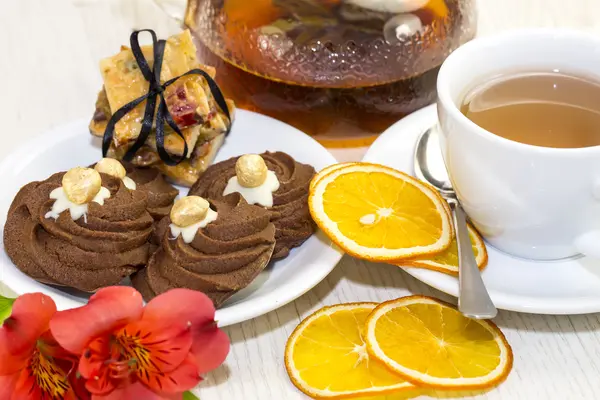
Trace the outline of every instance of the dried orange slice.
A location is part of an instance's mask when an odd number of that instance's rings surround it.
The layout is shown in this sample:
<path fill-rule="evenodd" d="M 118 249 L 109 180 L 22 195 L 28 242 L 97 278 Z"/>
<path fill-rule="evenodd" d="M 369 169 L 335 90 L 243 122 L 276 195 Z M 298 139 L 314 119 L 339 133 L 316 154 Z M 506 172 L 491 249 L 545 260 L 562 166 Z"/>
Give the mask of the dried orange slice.
<path fill-rule="evenodd" d="M 366 328 L 365 339 L 369 353 L 384 364 L 391 370 L 416 385 L 444 389 L 481 389 L 494 387 L 507 377 L 512 367 L 513 361 L 512 349 L 497 326 L 490 321 L 469 319 L 461 314 L 452 306 L 432 298 L 421 296 L 410 296 L 379 304 L 368 317 Z"/>
<path fill-rule="evenodd" d="M 415 257 L 421 255 L 438 253 L 449 247 L 453 236 L 453 232 L 445 200 L 431 187 L 408 175 L 385 166 L 361 162 L 333 169 L 316 179 L 309 196 L 309 206 L 312 217 L 323 231 L 339 246 L 346 252 L 353 256 L 374 261 L 389 261 Z"/>
<path fill-rule="evenodd" d="M 368 316 L 378 304 L 372 303 L 351 303 L 322 308 L 301 322 L 289 338 L 285 350 L 285 365 L 289 376 L 294 385 L 305 394 L 313 398 L 335 398 L 366 397 L 414 389 L 414 386 L 391 372 L 382 364 L 369 356 L 363 337 L 364 326 Z"/>
<path fill-rule="evenodd" d="M 318 181 L 331 172 L 349 166 L 356 164 L 356 162 L 346 162 L 344 163 L 338 163 L 330 165 L 322 169 L 319 173 L 314 176 L 310 183 L 310 189 L 311 189 L 315 186 Z"/>
<path fill-rule="evenodd" d="M 458 251 L 456 239 L 454 239 L 449 248 L 437 254 L 417 257 L 403 261 L 398 265 L 403 266 L 417 267 L 434 270 L 452 275 L 458 275 Z M 469 235 L 477 264 L 480 270 L 484 268 L 487 264 L 488 258 L 487 250 L 484 242 L 482 238 L 472 225 L 468 224 Z"/>

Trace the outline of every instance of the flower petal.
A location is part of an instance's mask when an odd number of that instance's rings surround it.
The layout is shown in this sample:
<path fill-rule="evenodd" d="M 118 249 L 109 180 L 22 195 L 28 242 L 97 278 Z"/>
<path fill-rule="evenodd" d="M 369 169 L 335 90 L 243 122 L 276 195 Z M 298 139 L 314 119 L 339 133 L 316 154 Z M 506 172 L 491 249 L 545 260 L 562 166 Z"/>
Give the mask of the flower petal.
<path fill-rule="evenodd" d="M 62 347 L 76 354 L 81 354 L 86 345 L 94 338 L 137 319 L 141 318 L 143 307 L 143 301 L 140 293 L 130 287 L 114 286 L 101 289 L 91 297 L 87 305 L 78 308 L 57 313 L 50 323 L 52 334 Z"/>
<path fill-rule="evenodd" d="M 116 389 L 110 393 L 104 395 L 100 395 L 96 394 L 92 395 L 92 400 L 128 400 L 132 399 L 155 400 L 165 400 L 162 396 L 154 392 L 140 382 L 136 382 Z"/>
<path fill-rule="evenodd" d="M 19 377 L 20 373 L 16 372 L 18 373 L 4 376 L 0 376 L 0 399 L 10 399 L 14 390 L 16 382 Z"/>
<path fill-rule="evenodd" d="M 108 368 L 100 368 L 97 373 L 93 375 L 93 377 L 87 380 L 85 384 L 85 388 L 93 395 L 107 395 L 111 393 L 115 390 L 115 383 L 109 376 L 110 372 Z"/>
<path fill-rule="evenodd" d="M 106 362 L 112 358 L 109 336 L 103 336 L 93 340 L 85 350 L 79 361 L 78 371 L 83 378 L 87 379 L 85 386 L 88 391 L 94 394 L 105 394 L 109 393 L 115 389 L 115 383 L 109 376 L 110 373 L 109 366 Z"/>
<path fill-rule="evenodd" d="M 197 291 L 186 289 L 172 289 L 152 299 L 146 306 L 144 310 L 143 319 L 173 320 L 182 321 L 189 321 L 194 325 L 202 325 L 214 321 L 215 311 L 213 303 L 205 294 Z"/>
<path fill-rule="evenodd" d="M 72 389 L 68 389 L 70 390 L 68 392 L 64 394 L 63 398 L 60 400 L 85 400 L 85 397 L 78 396 Z"/>
<path fill-rule="evenodd" d="M 50 357 L 57 359 L 70 361 L 73 365 L 77 363 L 78 357 L 72 353 L 68 352 L 58 344 L 52 335 L 50 329 L 40 336 L 37 343 L 38 348 L 45 356 Z"/>
<path fill-rule="evenodd" d="M 216 327 L 214 321 L 215 310 L 212 302 L 207 296 L 200 292 L 187 289 L 174 289 L 158 296 L 149 302 L 145 308 L 143 316 L 143 320 L 152 319 L 164 322 L 169 321 L 180 324 L 183 320 L 191 322 L 192 338 L 193 336 L 192 352 L 196 357 L 201 374 L 216 368 L 224 361 L 229 351 L 229 340 L 226 334 Z"/>
<path fill-rule="evenodd" d="M 29 348 L 18 354 L 12 354 L 6 350 L 6 341 L 1 340 L 1 333 L 0 335 L 0 376 L 8 375 L 16 373 L 26 367 L 33 351 L 33 345 Z"/>
<path fill-rule="evenodd" d="M 16 400 L 42 399 L 42 392 L 39 386 L 36 382 L 34 376 L 25 369 L 20 372 L 17 380 L 14 387 L 11 399 Z"/>
<path fill-rule="evenodd" d="M 141 382 L 157 393 L 180 393 L 192 389 L 200 383 L 202 379 L 199 375 L 197 366 L 192 356 L 188 354 L 188 357 L 174 370 L 167 374 L 162 374 L 150 372 L 145 374 L 137 375 Z"/>
<path fill-rule="evenodd" d="M 85 386 L 86 380 L 75 372 L 72 372 L 69 378 L 69 381 L 75 395 L 75 400 L 91 400 L 91 395 Z"/>
<path fill-rule="evenodd" d="M 85 379 L 90 379 L 99 374 L 101 369 L 104 364 L 110 357 L 109 337 L 100 337 L 93 340 L 84 351 L 79 361 L 78 371 Z"/>
<path fill-rule="evenodd" d="M 224 362 L 230 350 L 230 341 L 226 333 L 214 325 L 197 333 L 193 337 L 193 342 L 191 352 L 195 358 L 200 374 L 206 373 L 216 368 Z"/>
<path fill-rule="evenodd" d="M 17 372 L 25 366 L 29 357 L 33 351 L 37 340 L 48 328 L 49 321 L 56 314 L 56 306 L 53 300 L 49 297 L 40 293 L 31 293 L 20 296 L 16 299 L 13 305 L 11 316 L 5 320 L 0 329 L 0 362 L 0 375 L 6 375 Z"/>
<path fill-rule="evenodd" d="M 76 400 L 75 395 L 70 385 L 68 375 L 68 370 L 63 369 L 53 358 L 49 358 L 36 351 L 32 357 L 28 366 L 20 371 L 19 375 L 14 387 L 12 398 L 21 400 L 30 399 L 34 400 L 41 399 L 53 399 Z"/>
<path fill-rule="evenodd" d="M 144 320 L 129 324 L 116 334 L 116 339 L 123 348 L 129 358 L 137 360 L 138 376 L 146 375 L 150 372 L 164 374 L 173 371 L 185 360 L 189 353 L 192 343 L 191 331 L 185 324 L 166 324 L 156 320 Z"/>

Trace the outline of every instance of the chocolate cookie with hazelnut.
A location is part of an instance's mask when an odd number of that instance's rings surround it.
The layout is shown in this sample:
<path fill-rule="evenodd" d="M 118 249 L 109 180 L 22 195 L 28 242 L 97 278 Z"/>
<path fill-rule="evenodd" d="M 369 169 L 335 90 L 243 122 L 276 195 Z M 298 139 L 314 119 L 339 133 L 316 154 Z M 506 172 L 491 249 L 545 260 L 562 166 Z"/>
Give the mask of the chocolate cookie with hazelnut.
<path fill-rule="evenodd" d="M 148 260 L 151 246 L 147 241 L 153 230 L 153 219 L 147 211 L 147 197 L 143 192 L 128 189 L 124 180 L 90 168 L 78 168 L 55 174 L 43 181 L 29 183 L 20 189 L 10 207 L 4 229 L 4 246 L 9 257 L 22 272 L 43 283 L 70 287 L 91 293 L 100 288 L 116 284 L 145 265 Z"/>
<path fill-rule="evenodd" d="M 146 194 L 148 198 L 148 211 L 155 221 L 159 221 L 163 218 L 168 215 L 175 199 L 179 195 L 179 190 L 166 181 L 165 177 L 157 170 L 153 168 L 147 168 L 137 167 L 131 163 L 120 161 L 110 158 L 104 158 L 90 167 L 98 171 L 115 177 L 123 180 L 125 186 L 131 190 L 138 190 Z"/>
<path fill-rule="evenodd" d="M 190 196 L 179 199 L 172 208 L 170 215 L 161 221 L 158 228 L 162 238 L 159 249 L 150 257 L 147 267 L 132 276 L 132 284 L 144 297 L 146 301 L 172 288 L 187 288 L 204 292 L 214 303 L 216 308 L 236 292 L 249 285 L 268 264 L 275 247 L 275 227 L 270 221 L 269 213 L 261 207 L 250 205 L 238 194 L 232 194 L 219 200 L 208 201 L 198 196 Z"/>
<path fill-rule="evenodd" d="M 266 152 L 259 155 L 255 154 L 247 154 L 240 157 L 235 157 L 210 166 L 190 190 L 190 194 L 218 200 L 231 193 L 238 192 L 248 203 L 261 206 L 268 212 L 276 228 L 276 245 L 273 258 L 282 258 L 287 256 L 291 248 L 301 245 L 306 240 L 315 232 L 315 225 L 309 213 L 308 202 L 309 184 L 316 171 L 312 166 L 295 161 L 290 155 L 282 152 Z"/>

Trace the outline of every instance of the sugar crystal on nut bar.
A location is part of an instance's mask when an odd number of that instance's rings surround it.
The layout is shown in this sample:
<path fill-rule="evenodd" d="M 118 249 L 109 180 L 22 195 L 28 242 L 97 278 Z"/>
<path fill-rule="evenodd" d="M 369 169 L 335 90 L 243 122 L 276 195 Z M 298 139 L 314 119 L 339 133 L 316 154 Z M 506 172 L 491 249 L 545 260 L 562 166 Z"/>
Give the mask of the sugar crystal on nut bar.
<path fill-rule="evenodd" d="M 170 117 L 182 133 L 183 139 L 165 122 L 164 141 L 162 146 L 168 154 L 183 159 L 175 165 L 168 165 L 160 155 L 155 123 L 149 136 L 131 159 L 132 163 L 138 166 L 151 166 L 157 168 L 173 181 L 182 185 L 191 186 L 212 162 L 231 123 L 227 117 L 228 112 L 233 119 L 234 106 L 232 101 L 226 100 L 227 110 L 223 110 L 215 99 L 213 91 L 216 85 L 212 79 L 215 74 L 214 68 L 202 65 L 197 59 L 195 46 L 189 31 L 186 30 L 166 40 L 160 72 L 160 84 L 179 77 L 175 82 L 164 88 L 163 94 Z M 123 47 L 119 53 L 100 62 L 100 67 L 104 85 L 98 96 L 95 113 L 90 124 L 90 132 L 97 136 L 104 136 L 108 123 L 114 113 L 131 102 L 147 94 L 152 88 L 137 60 L 131 48 Z M 146 104 L 144 100 L 123 116 L 115 125 L 108 153 L 109 158 L 126 159 L 126 154 L 140 136 Z M 152 69 L 157 54 L 153 45 L 141 46 L 141 52 Z M 199 69 L 205 72 L 206 76 L 198 74 L 183 75 L 194 69 Z M 188 152 L 184 154 L 185 144 Z"/>

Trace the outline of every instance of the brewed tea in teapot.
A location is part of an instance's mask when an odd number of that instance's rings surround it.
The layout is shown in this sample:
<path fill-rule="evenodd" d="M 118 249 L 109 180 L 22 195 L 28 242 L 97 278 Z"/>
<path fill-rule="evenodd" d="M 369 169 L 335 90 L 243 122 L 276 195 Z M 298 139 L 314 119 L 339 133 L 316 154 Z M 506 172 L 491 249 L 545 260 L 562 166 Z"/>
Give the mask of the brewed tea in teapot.
<path fill-rule="evenodd" d="M 239 107 L 259 112 L 289 123 L 330 146 L 358 146 L 368 144 L 376 135 L 407 114 L 435 101 L 435 84 L 440 65 L 451 51 L 475 35 L 475 9 L 472 0 L 188 0 L 185 23 L 195 36 L 202 61 L 217 67 L 217 80 L 228 97 L 233 98 Z"/>

